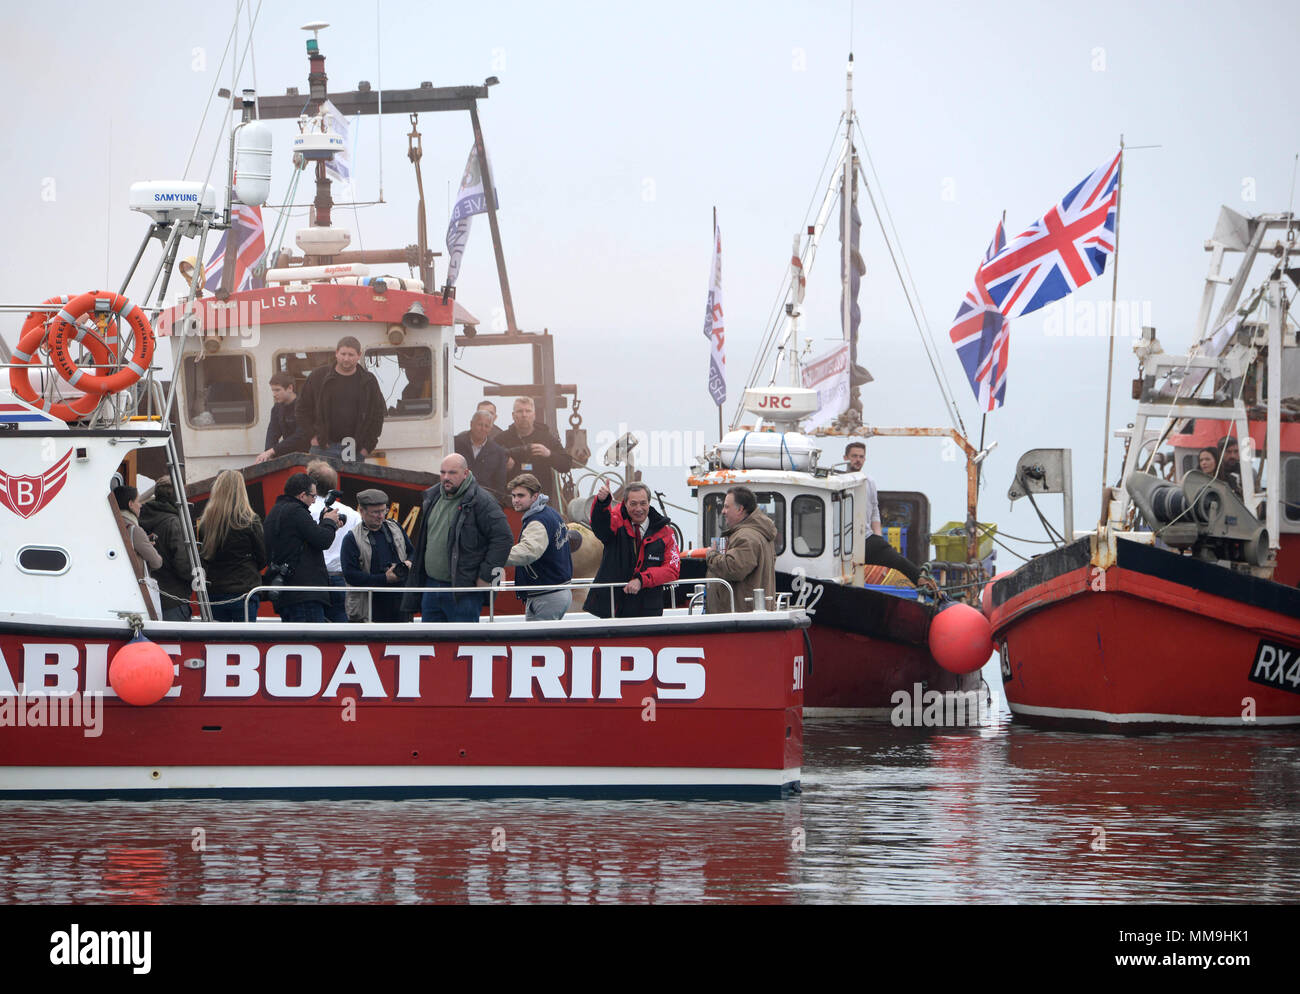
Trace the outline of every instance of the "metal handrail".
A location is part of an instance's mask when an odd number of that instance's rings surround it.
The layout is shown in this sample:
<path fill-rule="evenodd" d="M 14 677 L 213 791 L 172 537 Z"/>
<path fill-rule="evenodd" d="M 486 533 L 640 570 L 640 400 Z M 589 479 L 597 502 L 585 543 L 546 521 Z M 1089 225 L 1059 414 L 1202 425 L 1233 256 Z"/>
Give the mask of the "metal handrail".
<path fill-rule="evenodd" d="M 373 594 L 378 593 L 398 594 L 434 592 L 452 594 L 472 593 L 488 595 L 489 620 L 495 620 L 495 599 L 497 592 L 533 589 L 549 591 L 584 589 L 610 589 L 612 616 L 614 605 L 614 591 L 623 588 L 630 581 L 597 583 L 575 580 L 563 584 L 521 587 L 510 581 L 484 586 L 462 587 L 366 586 L 349 586 L 343 589 L 347 592 L 366 592 L 368 597 L 367 614 L 373 616 Z M 247 592 L 243 598 L 245 619 L 249 618 L 248 605 L 251 597 L 264 591 L 337 593 L 341 588 L 325 585 L 286 585 L 261 585 Z M 680 585 L 689 585 L 693 588 L 706 584 L 720 584 L 726 589 L 731 613 L 735 613 L 735 593 L 731 583 L 720 578 L 705 577 L 700 579 L 678 580 L 647 589 L 669 588 L 672 596 L 672 608 L 676 608 L 676 588 Z M 688 610 L 702 592 L 696 591 L 688 603 Z"/>

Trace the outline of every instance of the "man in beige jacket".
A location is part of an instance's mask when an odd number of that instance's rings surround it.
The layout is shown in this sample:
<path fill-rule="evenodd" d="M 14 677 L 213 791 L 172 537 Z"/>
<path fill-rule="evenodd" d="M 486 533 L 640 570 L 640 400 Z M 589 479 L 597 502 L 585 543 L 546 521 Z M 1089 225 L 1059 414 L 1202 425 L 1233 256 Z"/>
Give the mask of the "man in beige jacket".
<path fill-rule="evenodd" d="M 753 595 L 756 589 L 763 589 L 767 608 L 771 609 L 775 602 L 775 525 L 764 512 L 758 510 L 756 497 L 748 488 L 737 486 L 728 490 L 722 508 L 722 515 L 726 526 L 722 534 L 725 544 L 724 550 L 710 550 L 705 557 L 707 577 L 723 579 L 731 584 L 735 592 L 734 610 L 738 612 L 754 611 Z M 719 584 L 708 584 L 706 596 L 707 613 L 723 613 L 732 609 L 726 590 Z"/>

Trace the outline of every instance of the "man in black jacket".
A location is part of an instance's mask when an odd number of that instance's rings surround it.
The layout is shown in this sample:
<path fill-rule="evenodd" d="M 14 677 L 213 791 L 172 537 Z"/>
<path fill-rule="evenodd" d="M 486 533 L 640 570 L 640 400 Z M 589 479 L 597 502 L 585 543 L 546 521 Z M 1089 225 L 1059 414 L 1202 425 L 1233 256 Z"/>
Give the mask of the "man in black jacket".
<path fill-rule="evenodd" d="M 413 587 L 489 587 L 502 573 L 513 542 L 510 527 L 498 501 L 476 482 L 463 456 L 454 453 L 442 460 L 439 485 L 426 491 L 415 530 L 416 546 L 407 585 Z M 477 622 L 486 597 L 476 593 L 455 594 L 408 591 L 403 600 L 402 609 L 408 612 L 420 611 L 423 621 Z"/>
<path fill-rule="evenodd" d="M 333 363 L 315 369 L 305 382 L 296 410 L 301 437 L 311 440 L 310 453 L 354 462 L 364 461 L 377 446 L 386 413 L 385 401 L 377 377 L 359 365 L 362 355 L 360 343 L 355 337 L 347 336 L 339 341 Z"/>
<path fill-rule="evenodd" d="M 464 457 L 475 479 L 495 496 L 500 497 L 505 496 L 508 458 L 504 449 L 491 439 L 492 417 L 486 410 L 478 410 L 472 417 L 469 430 L 456 435 L 454 441 L 454 451 Z"/>
<path fill-rule="evenodd" d="M 260 463 L 289 452 L 304 451 L 308 448 L 307 440 L 300 435 L 296 417 L 297 398 L 292 374 L 282 371 L 271 375 L 270 382 L 273 403 L 264 444 L 265 448 L 253 462 Z"/>
<path fill-rule="evenodd" d="M 319 523 L 314 521 L 308 508 L 315 499 L 315 483 L 306 473 L 296 473 L 290 477 L 267 517 L 264 528 L 270 568 L 287 563 L 291 571 L 285 579 L 286 585 L 328 587 L 329 579 L 323 552 L 331 546 L 339 520 L 337 512 L 330 508 L 322 512 Z M 284 622 L 324 623 L 329 597 L 328 591 L 286 591 L 279 594 L 277 608 Z"/>
<path fill-rule="evenodd" d="M 139 526 L 154 540 L 157 551 L 162 557 L 162 565 L 152 571 L 162 593 L 163 621 L 188 621 L 191 617 L 190 597 L 192 592 L 192 559 L 185 537 L 174 487 L 169 478 L 164 477 L 157 482 L 151 500 L 142 506 L 139 516 Z"/>
<path fill-rule="evenodd" d="M 670 520 L 651 506 L 649 489 L 644 483 L 634 482 L 626 487 L 623 504 L 613 506 L 608 484 L 603 484 L 596 496 L 591 513 L 592 531 L 604 545 L 601 563 L 593 583 L 624 583 L 622 587 L 611 588 L 592 588 L 584 604 L 584 610 L 601 618 L 611 617 L 611 604 L 616 617 L 662 616 L 664 600 L 663 585 L 678 579 L 680 574 L 679 552 Z"/>
<path fill-rule="evenodd" d="M 552 505 L 559 508 L 559 501 L 554 479 L 554 472 L 568 472 L 573 466 L 573 459 L 564 449 L 556 433 L 547 425 L 537 420 L 534 400 L 530 396 L 515 399 L 513 410 L 513 424 L 495 439 L 496 444 L 505 449 L 513 464 L 509 469 L 513 473 L 530 473 L 538 478 Z"/>

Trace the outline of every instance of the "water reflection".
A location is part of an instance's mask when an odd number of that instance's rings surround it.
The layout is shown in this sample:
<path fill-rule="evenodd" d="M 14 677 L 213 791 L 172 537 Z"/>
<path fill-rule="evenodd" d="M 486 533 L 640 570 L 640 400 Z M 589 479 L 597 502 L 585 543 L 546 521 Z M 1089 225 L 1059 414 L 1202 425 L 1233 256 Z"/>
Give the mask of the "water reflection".
<path fill-rule="evenodd" d="M 803 797 L 765 803 L 533 800 L 405 802 L 0 802 L 0 902 L 137 903 L 557 902 L 608 903 L 1215 901 L 1292 902 L 1300 891 L 1300 733 L 1270 731 L 1124 737 L 1036 731 L 1010 722 L 1004 710 L 991 728 L 895 729 L 886 722 L 812 720 L 807 725 Z"/>

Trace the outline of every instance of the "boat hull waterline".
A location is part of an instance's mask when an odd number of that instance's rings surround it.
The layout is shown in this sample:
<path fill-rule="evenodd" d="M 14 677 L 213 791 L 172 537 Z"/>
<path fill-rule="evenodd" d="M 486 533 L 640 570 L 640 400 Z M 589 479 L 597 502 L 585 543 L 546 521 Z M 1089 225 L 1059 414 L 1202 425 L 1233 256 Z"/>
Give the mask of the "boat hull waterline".
<path fill-rule="evenodd" d="M 775 612 L 751 619 L 669 618 L 620 623 L 617 632 L 595 619 L 524 624 L 317 627 L 270 623 L 146 623 L 143 632 L 173 658 L 176 680 L 167 698 L 138 708 L 117 699 L 107 681 L 109 662 L 128 637 L 121 629 L 71 624 L 0 624 L 0 797 L 396 797 L 504 795 L 778 797 L 798 789 L 802 751 L 803 615 Z"/>
<path fill-rule="evenodd" d="M 1086 538 L 995 580 L 985 603 L 1001 658 L 1003 684 L 1014 717 L 1038 725 L 1136 731 L 1194 726 L 1243 729 L 1300 725 L 1300 590 L 1129 541 L 1117 540 L 1116 561 L 1105 569 L 1094 565 Z"/>

